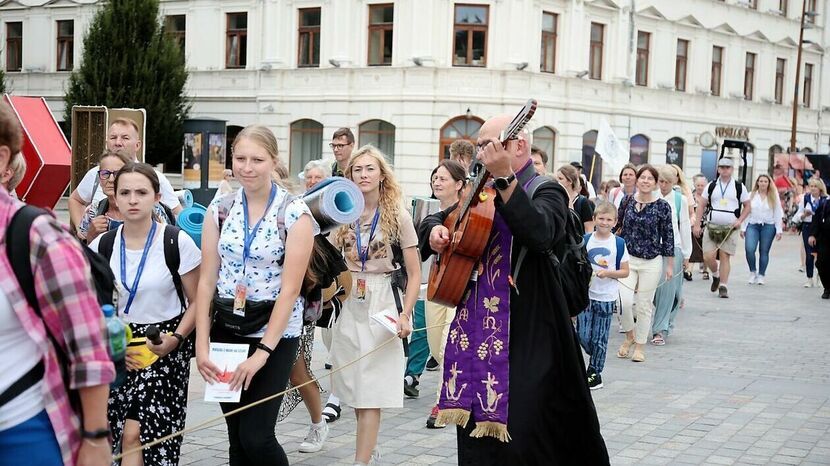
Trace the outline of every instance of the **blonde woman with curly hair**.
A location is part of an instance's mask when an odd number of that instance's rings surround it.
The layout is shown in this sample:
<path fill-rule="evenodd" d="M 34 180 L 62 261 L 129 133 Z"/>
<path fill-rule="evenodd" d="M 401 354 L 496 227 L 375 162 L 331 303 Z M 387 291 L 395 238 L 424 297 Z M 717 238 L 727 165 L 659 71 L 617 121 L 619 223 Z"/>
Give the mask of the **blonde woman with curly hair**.
<path fill-rule="evenodd" d="M 365 209 L 357 223 L 341 227 L 332 237 L 332 241 L 342 252 L 353 278 L 352 292 L 344 304 L 339 318 L 332 330 L 331 354 L 333 368 L 344 368 L 332 375 L 332 388 L 342 401 L 355 409 L 357 425 L 355 464 L 378 463 L 380 455 L 376 448 L 382 409 L 403 407 L 403 378 L 405 359 L 402 344 L 387 344 L 355 364 L 343 367 L 348 363 L 368 354 L 393 336 L 386 328 L 373 320 L 371 316 L 383 311 L 396 310 L 396 305 L 390 273 L 403 266 L 408 276 L 408 284 L 401 301 L 402 310 L 397 322 L 397 335 L 405 340 L 412 331 L 411 323 L 413 308 L 418 298 L 420 282 L 420 260 L 416 248 L 418 241 L 411 217 L 402 206 L 402 192 L 383 154 L 373 146 L 367 145 L 354 152 L 344 175 L 357 184 L 364 196 Z M 403 264 L 394 264 L 394 245 L 402 251 Z"/>

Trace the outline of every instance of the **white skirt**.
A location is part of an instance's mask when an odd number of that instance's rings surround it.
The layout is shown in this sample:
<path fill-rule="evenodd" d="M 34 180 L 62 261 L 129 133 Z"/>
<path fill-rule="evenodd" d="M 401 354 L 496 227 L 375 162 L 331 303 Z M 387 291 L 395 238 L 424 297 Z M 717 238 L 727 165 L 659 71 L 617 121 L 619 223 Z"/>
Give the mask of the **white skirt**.
<path fill-rule="evenodd" d="M 334 371 L 367 354 L 394 336 L 385 327 L 371 319 L 371 315 L 386 309 L 397 311 L 389 277 L 384 275 L 360 273 L 352 272 L 353 282 L 351 295 L 344 304 L 339 318 L 332 328 L 331 359 Z M 332 391 L 346 404 L 354 408 L 403 408 L 403 381 L 405 366 L 405 360 L 402 343 L 394 340 L 370 355 L 332 374 Z M 358 283 L 360 279 L 366 280 L 366 291 L 364 299 L 357 299 Z"/>

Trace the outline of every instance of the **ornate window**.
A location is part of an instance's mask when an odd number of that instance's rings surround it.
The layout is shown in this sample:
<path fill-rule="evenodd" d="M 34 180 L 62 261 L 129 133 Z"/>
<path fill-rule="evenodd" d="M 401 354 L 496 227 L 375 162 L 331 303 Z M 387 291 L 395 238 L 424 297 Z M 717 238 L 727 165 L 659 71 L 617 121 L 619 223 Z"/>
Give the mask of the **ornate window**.
<path fill-rule="evenodd" d="M 378 119 L 373 119 L 365 122 L 359 125 L 358 141 L 360 146 L 367 144 L 371 144 L 377 148 L 385 155 L 386 159 L 390 164 L 394 164 L 395 140 L 395 126 L 388 122 Z"/>
<path fill-rule="evenodd" d="M 439 146 L 440 151 L 438 156 L 441 160 L 449 158 L 449 147 L 456 139 L 464 139 L 469 141 L 473 144 L 476 144 L 479 130 L 483 123 L 483 120 L 474 116 L 460 116 L 450 120 L 441 128 Z"/>
<path fill-rule="evenodd" d="M 289 169 L 292 173 L 302 170 L 309 161 L 322 158 L 323 130 L 323 125 L 315 120 L 307 119 L 302 119 L 292 123 L 290 127 L 290 151 Z"/>
<path fill-rule="evenodd" d="M 649 149 L 650 141 L 648 137 L 642 134 L 638 134 L 630 137 L 630 162 L 637 166 L 648 163 L 649 161 Z"/>

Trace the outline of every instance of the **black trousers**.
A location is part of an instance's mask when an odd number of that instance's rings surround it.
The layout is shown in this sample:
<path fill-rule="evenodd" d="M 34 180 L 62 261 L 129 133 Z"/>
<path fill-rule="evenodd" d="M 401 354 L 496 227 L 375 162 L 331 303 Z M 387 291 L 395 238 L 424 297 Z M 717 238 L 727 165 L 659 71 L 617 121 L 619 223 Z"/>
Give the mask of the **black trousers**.
<path fill-rule="evenodd" d="M 275 427 L 283 397 L 281 396 L 226 418 L 229 437 L 229 466 L 283 466 L 289 464 L 287 456 L 275 437 Z M 239 403 L 220 403 L 222 412 L 226 413 L 285 390 L 291 369 L 297 357 L 299 337 L 293 338 L 281 338 L 277 346 L 264 365 L 253 378 L 248 390 L 243 390 Z M 256 351 L 255 345 L 261 339 L 241 337 L 214 326 L 211 333 L 211 340 L 215 342 L 241 344 L 250 344 L 249 357 Z"/>
<path fill-rule="evenodd" d="M 824 289 L 830 289 L 830 238 L 825 237 L 818 241 L 816 250 L 817 252 L 816 268 L 820 279 Z"/>

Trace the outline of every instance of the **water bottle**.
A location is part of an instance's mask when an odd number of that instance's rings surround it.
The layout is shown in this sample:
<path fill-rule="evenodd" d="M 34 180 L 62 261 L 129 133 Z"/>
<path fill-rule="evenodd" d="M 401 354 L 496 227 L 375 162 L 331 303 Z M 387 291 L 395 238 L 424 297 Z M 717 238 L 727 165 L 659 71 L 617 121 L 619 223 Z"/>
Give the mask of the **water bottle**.
<path fill-rule="evenodd" d="M 115 388 L 121 386 L 126 379 L 126 364 L 125 360 L 127 344 L 127 339 L 125 325 L 115 314 L 115 310 L 112 305 L 106 304 L 101 307 L 104 314 L 109 344 L 110 355 L 116 370 L 116 378 L 111 384 L 111 388 Z"/>

